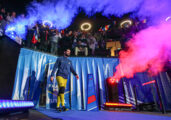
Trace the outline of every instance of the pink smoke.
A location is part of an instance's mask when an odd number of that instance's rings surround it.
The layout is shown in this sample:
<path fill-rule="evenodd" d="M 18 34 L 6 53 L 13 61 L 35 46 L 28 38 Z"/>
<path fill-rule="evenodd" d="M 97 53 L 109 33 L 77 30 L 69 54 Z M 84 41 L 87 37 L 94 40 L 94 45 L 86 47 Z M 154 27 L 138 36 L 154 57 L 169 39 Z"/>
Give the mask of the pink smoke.
<path fill-rule="evenodd" d="M 157 26 L 150 27 L 141 31 L 135 35 L 134 36 L 131 40 L 126 43 L 128 50 L 124 51 L 124 50 L 120 52 L 120 63 L 117 67 L 116 69 L 116 73 L 114 74 L 114 78 L 117 79 L 124 77 L 130 78 L 134 76 L 134 74 L 138 72 L 142 72 L 146 71 L 152 75 L 155 75 L 162 71 L 165 63 L 168 59 L 171 54 L 171 32 L 170 34 L 171 28 L 171 24 L 167 23 L 163 23 Z"/>

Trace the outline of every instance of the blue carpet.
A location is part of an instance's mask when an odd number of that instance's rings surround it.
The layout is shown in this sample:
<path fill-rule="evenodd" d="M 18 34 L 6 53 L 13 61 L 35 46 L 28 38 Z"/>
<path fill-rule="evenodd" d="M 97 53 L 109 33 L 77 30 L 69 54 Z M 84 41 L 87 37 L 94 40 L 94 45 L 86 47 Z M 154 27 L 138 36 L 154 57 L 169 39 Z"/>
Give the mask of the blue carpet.
<path fill-rule="evenodd" d="M 40 112 L 52 118 L 60 118 L 64 120 L 171 120 L 171 117 L 155 115 L 144 114 L 131 112 L 115 112 L 101 111 L 95 112 L 91 111 L 87 112 L 89 111 L 70 111 L 72 110 L 68 111 L 59 113 L 52 109 L 50 110 L 48 110 L 44 108 L 38 108 L 40 109 L 36 109 Z"/>

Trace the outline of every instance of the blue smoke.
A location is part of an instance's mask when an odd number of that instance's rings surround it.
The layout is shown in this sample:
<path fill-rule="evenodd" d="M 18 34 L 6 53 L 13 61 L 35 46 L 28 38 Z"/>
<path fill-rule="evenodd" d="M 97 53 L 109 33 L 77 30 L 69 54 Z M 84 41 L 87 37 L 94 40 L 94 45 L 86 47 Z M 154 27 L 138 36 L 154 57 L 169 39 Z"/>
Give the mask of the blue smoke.
<path fill-rule="evenodd" d="M 11 39 L 15 40 L 17 36 L 19 36 L 23 39 L 25 39 L 26 33 L 27 35 L 27 31 L 26 27 L 28 24 L 28 20 L 26 19 L 24 19 L 20 17 L 19 17 L 14 21 L 17 21 L 9 24 L 11 25 L 6 26 L 5 34 L 11 38 Z"/>
<path fill-rule="evenodd" d="M 92 15 L 98 12 L 100 12 L 105 16 L 114 15 L 119 17 L 127 13 L 131 12 L 135 12 L 137 17 L 138 16 L 153 16 L 157 17 L 157 11 L 159 16 L 167 11 L 171 10 L 170 9 L 171 2 L 168 1 L 170 0 L 44 0 L 44 1 L 40 3 L 33 1 L 27 8 L 27 14 L 26 18 L 17 18 L 14 23 L 11 24 L 7 26 L 5 34 L 11 37 L 11 32 L 13 36 L 14 35 L 17 35 L 24 39 L 26 35 L 27 31 L 26 30 L 26 26 L 32 26 L 38 21 L 43 21 L 47 20 L 52 22 L 54 27 L 58 29 L 64 29 L 68 27 L 72 22 L 74 18 L 78 13 L 80 9 L 84 10 L 87 15 Z M 161 10 L 166 10 L 164 11 Z"/>

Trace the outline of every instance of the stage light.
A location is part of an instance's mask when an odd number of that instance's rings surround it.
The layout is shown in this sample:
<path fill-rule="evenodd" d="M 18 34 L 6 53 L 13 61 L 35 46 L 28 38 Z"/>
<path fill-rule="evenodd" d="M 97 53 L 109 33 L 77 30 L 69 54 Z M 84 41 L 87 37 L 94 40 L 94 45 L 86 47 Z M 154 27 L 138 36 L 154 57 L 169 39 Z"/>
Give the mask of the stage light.
<path fill-rule="evenodd" d="M 111 103 L 107 102 L 106 101 L 105 106 L 114 107 L 132 107 L 133 105 L 132 104 L 120 103 L 113 103 L 109 102 Z"/>
<path fill-rule="evenodd" d="M 15 108 L 29 108 L 34 107 L 34 105 L 32 101 L 23 101 L 9 100 L 0 100 L 0 110 L 4 109 Z"/>
<path fill-rule="evenodd" d="M 14 112 L 22 111 L 26 111 L 30 108 L 34 107 L 34 105 L 32 101 L 26 101 L 12 100 L 0 100 L 0 115 L 2 115 Z"/>
<path fill-rule="evenodd" d="M 111 84 L 118 83 L 118 79 L 112 78 L 114 77 L 110 77 L 106 79 L 108 80 L 107 81 Z"/>
<path fill-rule="evenodd" d="M 171 17 L 171 16 L 168 16 L 165 20 L 165 21 L 169 21 Z"/>
<path fill-rule="evenodd" d="M 143 86 L 154 83 L 157 81 L 153 80 L 142 84 L 142 86 Z"/>
<path fill-rule="evenodd" d="M 14 100 L 0 100 L 0 115 L 4 115 L 17 112 L 28 112 L 29 109 L 33 107 L 34 107 L 34 103 L 32 101 L 28 101 Z"/>
<path fill-rule="evenodd" d="M 126 26 L 127 24 L 127 28 L 128 27 L 132 25 L 132 21 L 128 19 L 127 20 L 123 20 L 120 24 L 120 27 L 123 28 L 125 24 Z"/>
<path fill-rule="evenodd" d="M 47 25 L 45 24 L 49 24 L 51 29 L 52 26 L 53 28 L 53 23 L 50 21 L 47 20 L 43 21 L 43 26 L 46 27 Z"/>
<path fill-rule="evenodd" d="M 115 81 L 115 79 L 112 79 L 111 77 L 110 82 L 113 84 Z"/>
<path fill-rule="evenodd" d="M 92 26 L 91 25 L 90 23 L 83 23 L 81 26 L 81 30 L 86 31 L 90 30 Z M 87 26 L 87 27 L 86 28 L 86 26 Z"/>

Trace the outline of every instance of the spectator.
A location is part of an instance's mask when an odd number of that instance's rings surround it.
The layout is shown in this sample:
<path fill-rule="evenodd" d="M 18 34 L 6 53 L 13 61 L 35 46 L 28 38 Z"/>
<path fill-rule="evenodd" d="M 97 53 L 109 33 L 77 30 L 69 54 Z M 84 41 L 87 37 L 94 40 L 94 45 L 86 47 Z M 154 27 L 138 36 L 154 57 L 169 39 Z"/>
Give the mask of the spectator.
<path fill-rule="evenodd" d="M 3 19 L 7 18 L 6 17 L 6 13 L 5 8 L 2 8 L 0 12 L 2 13 L 0 13 Z"/>
<path fill-rule="evenodd" d="M 74 34 L 72 40 L 73 40 L 72 45 L 72 49 L 76 49 L 75 48 L 77 44 L 78 38 L 78 32 L 74 32 Z"/>
<path fill-rule="evenodd" d="M 64 34 L 64 35 L 60 41 L 61 52 L 62 51 L 64 51 L 64 48 L 68 48 L 71 49 L 72 47 L 72 32 L 71 32 Z"/>
<path fill-rule="evenodd" d="M 33 37 L 34 31 L 33 27 L 29 26 L 27 26 L 27 29 L 28 33 L 27 31 L 26 42 L 26 47 L 31 48 L 31 46 L 32 42 L 31 42 Z"/>
<path fill-rule="evenodd" d="M 0 27 L 4 32 L 7 24 L 7 21 L 4 19 L 3 18 L 0 22 Z"/>
<path fill-rule="evenodd" d="M 14 22 L 16 18 L 16 12 L 13 11 L 11 17 L 10 22 Z"/>
<path fill-rule="evenodd" d="M 34 28 L 34 30 L 33 37 L 31 43 L 32 41 L 32 48 L 34 49 L 38 49 L 38 46 L 39 42 L 38 44 L 39 34 L 38 25 L 36 24 Z"/>
<path fill-rule="evenodd" d="M 94 36 L 90 35 L 88 41 L 89 48 L 91 51 L 91 55 L 94 56 L 95 54 L 94 55 L 96 46 L 97 43 L 96 40 Z"/>
<path fill-rule="evenodd" d="M 7 12 L 7 14 L 6 19 L 8 23 L 12 20 L 11 19 L 10 12 Z"/>
<path fill-rule="evenodd" d="M 40 49 L 43 51 L 48 52 L 49 50 L 48 51 L 49 45 L 49 29 L 47 27 L 43 27 L 42 25 L 40 32 L 40 47 L 41 45 Z"/>
<path fill-rule="evenodd" d="M 88 51 L 87 42 L 87 38 L 86 40 L 85 35 L 82 35 L 80 39 L 79 39 L 77 43 L 77 47 L 75 47 L 75 55 L 78 56 L 78 52 L 84 52 L 86 57 L 87 55 L 88 57 Z"/>
<path fill-rule="evenodd" d="M 59 39 L 61 39 L 62 38 L 60 32 L 59 34 L 58 30 L 53 29 L 53 31 L 52 29 L 50 35 L 51 49 L 51 53 L 55 54 L 56 56 L 58 53 L 58 46 L 59 48 L 58 43 Z"/>

